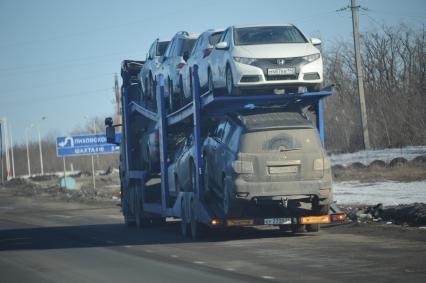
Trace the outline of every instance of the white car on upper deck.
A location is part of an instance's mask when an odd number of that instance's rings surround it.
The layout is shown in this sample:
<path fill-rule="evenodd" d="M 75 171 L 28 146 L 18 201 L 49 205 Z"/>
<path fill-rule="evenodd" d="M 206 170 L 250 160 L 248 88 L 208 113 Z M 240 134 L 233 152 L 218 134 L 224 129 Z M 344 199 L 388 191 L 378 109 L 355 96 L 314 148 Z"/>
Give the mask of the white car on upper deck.
<path fill-rule="evenodd" d="M 225 89 L 227 95 L 238 95 L 244 90 L 264 91 L 279 94 L 291 92 L 318 91 L 323 80 L 323 63 L 320 51 L 317 47 L 321 44 L 321 40 L 314 38 L 308 40 L 304 34 L 296 27 L 290 24 L 282 24 L 280 25 L 266 25 L 232 26 L 226 29 L 211 55 L 210 79 L 215 91 L 219 89 Z"/>

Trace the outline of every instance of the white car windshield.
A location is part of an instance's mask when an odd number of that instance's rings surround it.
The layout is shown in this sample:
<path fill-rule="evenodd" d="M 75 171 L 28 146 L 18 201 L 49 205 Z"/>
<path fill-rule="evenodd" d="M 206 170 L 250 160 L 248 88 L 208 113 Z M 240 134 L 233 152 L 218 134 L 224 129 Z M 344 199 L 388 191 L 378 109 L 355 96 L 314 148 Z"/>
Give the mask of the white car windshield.
<path fill-rule="evenodd" d="M 298 29 L 293 26 L 266 26 L 262 27 L 254 27 L 234 28 L 234 41 L 235 45 L 251 45 L 268 44 L 291 43 L 304 43 L 308 42 Z"/>

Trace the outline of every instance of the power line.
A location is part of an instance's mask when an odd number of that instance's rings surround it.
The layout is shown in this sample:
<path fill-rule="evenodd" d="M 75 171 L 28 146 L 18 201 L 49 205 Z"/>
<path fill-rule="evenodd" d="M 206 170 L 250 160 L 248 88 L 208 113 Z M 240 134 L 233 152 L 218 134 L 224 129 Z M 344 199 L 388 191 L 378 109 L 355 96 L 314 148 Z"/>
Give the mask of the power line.
<path fill-rule="evenodd" d="M 36 43 L 41 42 L 55 41 L 59 39 L 61 39 L 79 36 L 85 35 L 102 32 L 103 31 L 108 31 L 116 29 L 122 29 L 133 25 L 137 23 L 141 23 L 141 20 L 137 20 L 137 21 L 130 22 L 114 26 L 105 27 L 97 29 L 94 29 L 90 31 L 85 31 L 73 33 L 69 33 L 69 34 L 64 33 L 53 36 L 31 40 L 29 40 L 18 42 L 14 42 L 0 45 L 0 49 L 22 45 L 27 45 Z M 141 19 L 144 19 L 142 16 Z"/>
<path fill-rule="evenodd" d="M 60 70 L 67 69 L 70 67 L 80 67 L 90 65 L 101 62 L 104 63 L 109 63 L 109 61 L 106 61 L 101 58 L 99 58 L 95 60 L 91 60 L 91 62 L 79 62 L 67 64 L 52 65 L 50 66 L 40 67 L 36 70 L 34 66 L 34 70 L 23 71 L 15 70 L 11 72 L 6 72 L 6 70 L 3 70 L 4 74 L 1 74 L 1 77 L 8 77 L 15 76 L 20 75 L 18 76 L 24 75 L 31 74 L 42 71 L 43 72 L 55 71 Z M 118 55 L 114 56 L 109 56 L 110 58 L 113 57 L 117 57 L 121 59 L 123 59 L 124 55 Z M 128 55 L 132 57 L 134 56 L 132 55 Z"/>
<path fill-rule="evenodd" d="M 67 80 L 56 80 L 53 82 L 49 82 L 42 84 L 29 85 L 28 84 L 26 88 L 17 88 L 2 90 L 0 90 L 0 92 L 8 94 L 0 95 L 0 97 L 9 97 L 11 93 L 15 93 L 24 91 L 29 89 L 31 90 L 54 86 L 57 85 L 62 85 L 68 83 L 75 83 L 75 82 L 91 80 L 95 78 L 103 77 L 108 76 L 112 76 L 116 73 L 102 73 L 104 74 L 100 74 L 77 79 Z"/>
<path fill-rule="evenodd" d="M 124 54 L 133 54 L 137 52 L 142 53 L 140 50 L 131 50 L 133 51 L 129 51 L 123 52 L 123 51 L 100 55 L 83 57 L 70 59 L 66 60 L 61 60 L 61 62 L 59 65 L 57 61 L 51 63 L 47 63 L 32 65 L 23 65 L 19 66 L 11 67 L 0 68 L 0 72 L 7 72 L 31 68 L 40 68 L 54 66 L 63 66 L 63 63 L 84 61 L 88 61 L 101 59 L 106 57 L 115 56 L 121 56 Z"/>
<path fill-rule="evenodd" d="M 106 94 L 105 91 L 112 90 L 112 87 L 108 88 L 105 88 L 92 90 L 90 91 L 80 92 L 72 94 L 68 94 L 57 96 L 32 97 L 34 98 L 33 100 L 23 99 L 13 101 L 2 101 L 2 105 L 7 104 L 14 104 L 18 103 L 23 105 L 40 103 L 48 101 L 64 99 L 82 96 L 101 94 Z"/>

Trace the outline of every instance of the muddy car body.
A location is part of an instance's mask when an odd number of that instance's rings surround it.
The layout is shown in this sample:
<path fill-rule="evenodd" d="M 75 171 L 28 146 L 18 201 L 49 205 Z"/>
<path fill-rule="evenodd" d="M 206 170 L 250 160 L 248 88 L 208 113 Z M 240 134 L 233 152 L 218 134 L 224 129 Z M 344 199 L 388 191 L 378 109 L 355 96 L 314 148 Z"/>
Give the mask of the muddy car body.
<path fill-rule="evenodd" d="M 213 192 L 223 200 L 223 206 L 225 213 L 230 213 L 232 206 L 240 206 L 250 202 L 261 203 L 261 202 L 292 203 L 298 206 L 301 202 L 310 204 L 313 210 L 317 210 L 317 215 L 325 212 L 332 201 L 330 164 L 322 145 L 317 131 L 313 124 L 299 112 L 278 112 L 274 113 L 261 113 L 245 115 L 229 115 L 221 121 L 214 131 L 204 142 L 203 152 L 205 163 L 204 188 Z"/>

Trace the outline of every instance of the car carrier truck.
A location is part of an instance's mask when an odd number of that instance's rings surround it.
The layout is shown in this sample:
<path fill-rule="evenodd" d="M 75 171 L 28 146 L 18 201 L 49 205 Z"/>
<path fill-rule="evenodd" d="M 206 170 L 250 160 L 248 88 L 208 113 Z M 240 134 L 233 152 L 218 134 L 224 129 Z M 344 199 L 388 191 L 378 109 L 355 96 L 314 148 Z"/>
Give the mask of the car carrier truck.
<path fill-rule="evenodd" d="M 290 109 L 304 109 L 311 113 L 315 132 L 312 136 L 302 136 L 312 150 L 325 153 L 322 144 L 324 140 L 323 111 L 323 99 L 332 94 L 331 87 L 318 92 L 292 93 L 280 95 L 272 94 L 229 96 L 219 96 L 208 92 L 200 94 L 197 66 L 193 71 L 193 98 L 191 102 L 172 113 L 166 113 L 164 80 L 161 76 L 157 78 L 156 99 L 150 102 L 142 99 L 140 83 L 138 75 L 145 62 L 125 60 L 122 64 L 121 72 L 122 80 L 122 125 L 114 125 L 111 118 L 105 119 L 107 138 L 110 143 L 115 143 L 115 127 L 122 126 L 122 138 L 120 144 L 121 207 L 126 224 L 141 227 L 165 222 L 167 217 L 181 219 L 181 234 L 186 237 L 190 233 L 194 239 L 210 229 L 225 229 L 229 227 L 244 226 L 272 225 L 295 232 L 317 232 L 321 224 L 345 221 L 345 215 L 332 205 L 332 194 L 330 169 L 325 156 L 323 160 L 315 159 L 308 162 L 323 172 L 322 177 L 307 180 L 306 174 L 301 174 L 307 163 L 302 160 L 286 160 L 288 155 L 286 147 L 278 146 L 275 158 L 282 156 L 281 160 L 266 161 L 262 182 L 262 194 L 251 194 L 250 190 L 244 191 L 245 187 L 253 189 L 257 186 L 244 185 L 240 191 L 232 191 L 232 197 L 241 200 L 245 208 L 237 216 L 226 213 L 224 201 L 219 198 L 208 197 L 205 179 L 206 169 L 210 173 L 218 168 L 206 168 L 203 140 L 206 136 L 212 121 L 219 121 L 231 114 L 235 116 L 282 111 Z M 184 136 L 191 136 L 192 144 L 192 172 L 192 189 L 186 190 L 179 189 L 170 172 L 175 166 L 176 140 Z M 141 146 L 142 137 L 153 122 L 158 126 L 159 169 L 157 174 L 150 171 L 143 155 L 148 153 Z M 274 182 L 280 174 L 295 176 L 291 188 L 284 183 L 278 186 Z M 226 179 L 233 186 L 242 181 L 237 175 Z M 244 127 L 251 127 L 257 123 L 249 119 Z M 301 146 L 293 149 L 303 153 L 306 149 Z M 245 162 L 237 164 L 244 167 Z M 273 191 L 272 196 L 267 190 Z M 258 178 L 258 174 L 251 177 Z M 316 136 L 319 142 L 315 143 Z"/>

